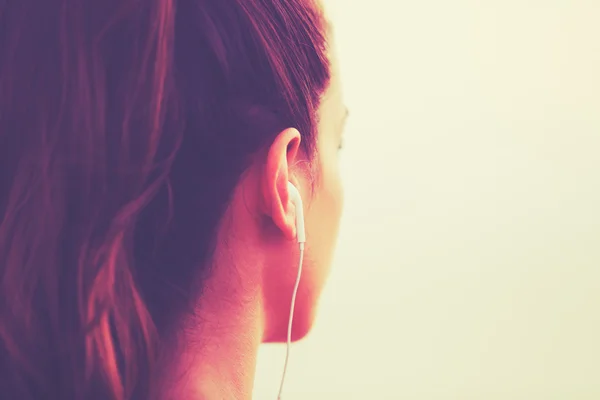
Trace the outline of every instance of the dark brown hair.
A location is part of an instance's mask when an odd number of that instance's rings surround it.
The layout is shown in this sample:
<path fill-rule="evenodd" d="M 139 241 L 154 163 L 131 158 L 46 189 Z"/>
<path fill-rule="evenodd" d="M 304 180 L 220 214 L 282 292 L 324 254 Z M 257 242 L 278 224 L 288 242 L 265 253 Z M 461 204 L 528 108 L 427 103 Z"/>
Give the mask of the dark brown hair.
<path fill-rule="evenodd" d="M 6 399 L 146 399 L 152 395 L 148 377 L 162 341 L 201 290 L 213 249 L 216 231 L 237 182 L 255 154 L 268 145 L 282 129 L 293 126 L 301 132 L 303 149 L 309 157 L 315 157 L 316 111 L 329 79 L 324 22 L 319 5 L 310 0 L 0 0 L 0 393 Z"/>

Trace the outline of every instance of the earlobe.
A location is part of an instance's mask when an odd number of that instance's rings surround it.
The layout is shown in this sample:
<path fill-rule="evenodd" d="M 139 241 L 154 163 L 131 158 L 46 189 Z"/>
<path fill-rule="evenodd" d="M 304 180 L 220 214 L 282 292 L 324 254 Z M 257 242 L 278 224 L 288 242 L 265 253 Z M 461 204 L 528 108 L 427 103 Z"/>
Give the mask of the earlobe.
<path fill-rule="evenodd" d="M 261 177 L 262 185 L 263 201 L 266 206 L 265 211 L 284 236 L 289 240 L 293 240 L 296 236 L 295 209 L 288 186 L 288 183 L 292 175 L 291 168 L 296 161 L 298 154 L 299 145 L 301 140 L 300 134 L 295 128 L 288 128 L 280 133 L 275 139 L 268 150 L 266 164 Z"/>

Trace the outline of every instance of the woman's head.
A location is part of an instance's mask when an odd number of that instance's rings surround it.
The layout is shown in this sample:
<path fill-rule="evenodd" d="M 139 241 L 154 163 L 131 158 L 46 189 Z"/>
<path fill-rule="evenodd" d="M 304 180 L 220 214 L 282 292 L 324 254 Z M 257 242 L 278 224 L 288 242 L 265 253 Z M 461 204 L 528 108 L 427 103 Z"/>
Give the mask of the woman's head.
<path fill-rule="evenodd" d="M 336 68 L 320 6 L 312 0 L 263 0 L 45 1 L 22 0 L 4 5 L 0 15 L 0 356 L 0 380 L 14 398 L 73 397 L 123 398 L 134 392 L 146 396 L 149 368 L 157 350 L 184 329 L 202 331 L 202 318 L 236 310 L 247 311 L 263 326 L 264 341 L 281 341 L 284 333 L 296 265 L 293 214 L 286 183 L 291 180 L 303 195 L 307 228 L 307 259 L 298 302 L 296 339 L 307 333 L 331 259 L 341 207 L 341 190 L 336 160 L 344 114 Z"/>

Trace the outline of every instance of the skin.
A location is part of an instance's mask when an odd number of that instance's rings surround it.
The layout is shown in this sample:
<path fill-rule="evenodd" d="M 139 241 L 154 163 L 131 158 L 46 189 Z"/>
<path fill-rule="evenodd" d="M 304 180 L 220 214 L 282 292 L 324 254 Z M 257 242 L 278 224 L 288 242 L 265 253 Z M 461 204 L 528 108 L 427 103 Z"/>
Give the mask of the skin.
<path fill-rule="evenodd" d="M 320 107 L 316 158 L 311 165 L 300 149 L 301 135 L 295 128 L 288 128 L 280 133 L 266 152 L 258 158 L 240 182 L 220 230 L 213 272 L 192 316 L 182 323 L 182 330 L 167 353 L 171 355 L 161 363 L 159 385 L 162 389 L 160 399 L 240 399 L 251 399 L 258 349 L 262 342 L 285 342 L 292 293 L 297 273 L 299 255 L 295 225 L 295 208 L 290 199 L 286 182 L 291 181 L 298 189 L 303 199 L 307 239 L 303 272 L 296 302 L 292 340 L 299 340 L 307 335 L 314 321 L 319 298 L 330 271 L 342 211 L 343 193 L 338 161 L 347 109 L 344 105 L 336 55 L 332 50 L 330 57 L 332 68 L 331 80 Z M 330 36 L 330 49 L 334 47 Z"/>

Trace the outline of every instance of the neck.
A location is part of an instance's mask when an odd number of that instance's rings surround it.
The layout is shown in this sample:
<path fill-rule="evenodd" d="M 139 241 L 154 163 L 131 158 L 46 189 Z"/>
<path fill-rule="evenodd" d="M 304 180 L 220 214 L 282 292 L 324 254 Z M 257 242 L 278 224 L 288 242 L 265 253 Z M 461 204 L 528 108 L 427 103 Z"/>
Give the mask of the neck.
<path fill-rule="evenodd" d="M 202 290 L 192 313 L 180 322 L 175 339 L 166 341 L 170 344 L 164 353 L 165 362 L 160 365 L 158 386 L 161 393 L 159 400 L 248 400 L 252 398 L 258 350 L 265 337 L 266 315 L 263 281 L 264 269 L 267 262 L 264 258 L 264 252 L 253 250 L 252 238 L 257 236 L 255 232 L 245 232 L 236 228 L 236 235 L 231 235 L 225 230 L 219 232 L 217 243 L 227 247 L 218 247 L 214 253 L 208 279 L 202 283 Z M 246 203 L 240 203 L 239 210 L 246 210 Z M 236 215 L 234 219 L 239 221 L 244 219 Z M 241 226 L 252 226 L 248 223 Z"/>
<path fill-rule="evenodd" d="M 161 382 L 162 392 L 160 400 L 217 400 L 225 399 L 250 400 L 252 396 L 258 350 L 264 336 L 264 320 L 259 301 L 253 300 L 240 301 L 240 299 L 222 297 L 223 290 L 207 290 L 208 292 L 220 294 L 218 299 L 208 299 L 210 293 L 205 293 L 202 297 L 202 303 L 219 305 L 210 309 L 202 308 L 186 321 L 177 338 L 173 341 L 174 345 L 168 351 L 168 361 L 162 364 Z"/>

